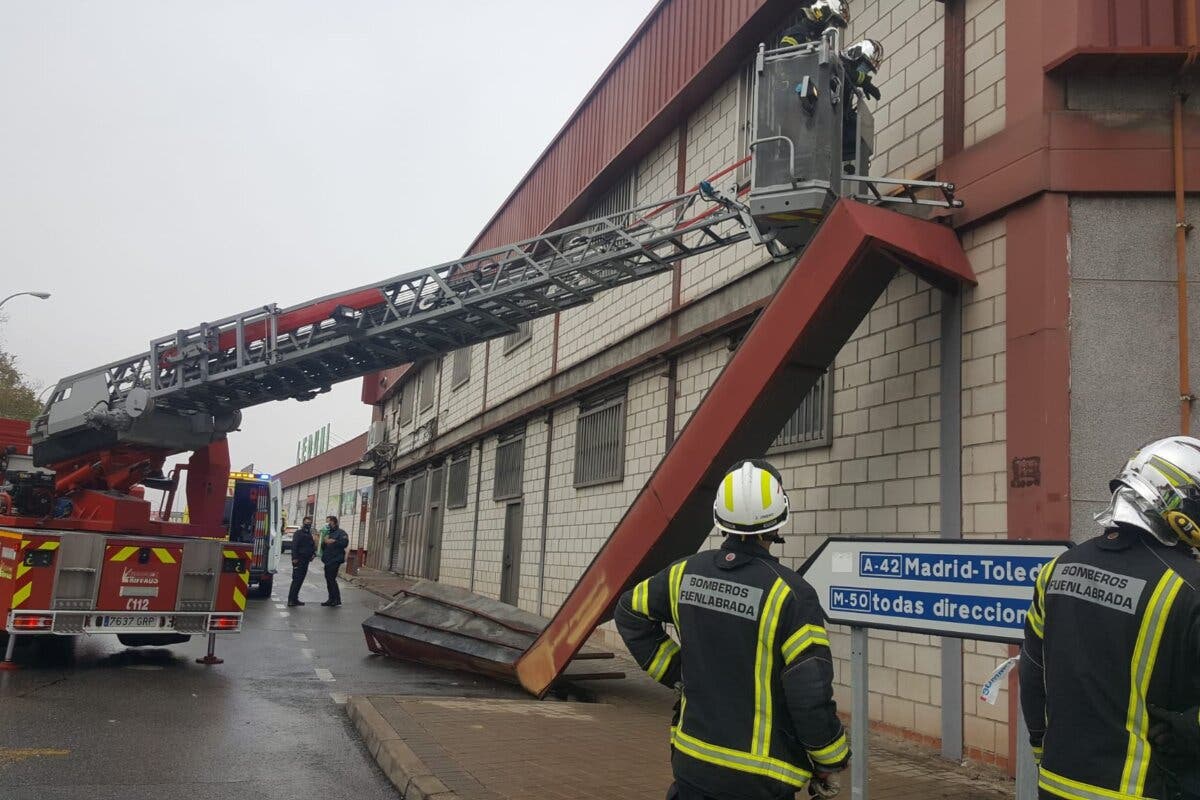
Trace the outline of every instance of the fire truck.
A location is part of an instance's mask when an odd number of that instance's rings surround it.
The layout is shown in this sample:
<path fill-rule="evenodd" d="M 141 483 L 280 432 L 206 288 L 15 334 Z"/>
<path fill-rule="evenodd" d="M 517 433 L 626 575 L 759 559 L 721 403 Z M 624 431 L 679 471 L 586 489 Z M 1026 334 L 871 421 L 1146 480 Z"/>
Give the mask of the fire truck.
<path fill-rule="evenodd" d="M 26 432 L 9 430 L 0 471 L 0 603 L 11 656 L 13 634 L 64 635 L 115 633 L 127 644 L 164 644 L 208 633 L 210 662 L 215 634 L 240 630 L 251 583 L 269 592 L 280 550 L 278 495 L 257 476 L 231 476 L 227 436 L 240 427 L 243 409 L 282 399 L 309 400 L 341 381 L 420 361 L 516 332 L 530 320 L 578 307 L 603 292 L 673 270 L 683 261 L 749 240 L 777 259 L 795 259 L 838 204 L 955 208 L 952 184 L 868 177 L 872 125 L 860 92 L 848 78 L 837 29 L 829 29 L 820 41 L 758 54 L 750 154 L 680 195 L 587 221 L 515 243 L 286 308 L 270 303 L 153 339 L 137 354 L 60 379 Z M 178 523 L 151 513 L 146 488 L 186 493 L 187 521 Z M 786 392 L 804 394 L 821 370 L 807 367 Z M 750 182 L 721 192 L 715 183 L 732 178 L 750 161 Z M 866 310 L 885 284 L 875 280 L 854 302 Z M 895 256 L 871 273 L 886 277 L 904 262 Z M 165 476 L 164 462 L 181 453 L 189 459 Z M 787 397 L 771 406 L 783 414 Z"/>

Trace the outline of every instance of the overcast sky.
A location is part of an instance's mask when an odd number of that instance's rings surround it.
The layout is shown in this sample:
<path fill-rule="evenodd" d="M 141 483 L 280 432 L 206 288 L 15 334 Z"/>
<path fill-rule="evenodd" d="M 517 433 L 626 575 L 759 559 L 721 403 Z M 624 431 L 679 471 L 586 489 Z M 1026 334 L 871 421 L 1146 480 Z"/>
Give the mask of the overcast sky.
<path fill-rule="evenodd" d="M 529 0 L 425 2 L 406 0 L 57 0 L 50 2 L 0 0 L 0 289 L 52 291 L 49 302 L 21 297 L 6 304 L 0 340 L 38 385 L 144 350 L 151 338 L 272 302 L 285 306 L 460 256 L 652 7 L 655 0 Z M 291 467 L 299 437 L 331 421 L 335 444 L 365 431 L 371 412 L 359 402 L 360 381 L 352 381 L 313 401 L 275 403 L 246 411 L 242 431 L 230 436 L 234 468 L 253 462 L 260 471 Z"/>

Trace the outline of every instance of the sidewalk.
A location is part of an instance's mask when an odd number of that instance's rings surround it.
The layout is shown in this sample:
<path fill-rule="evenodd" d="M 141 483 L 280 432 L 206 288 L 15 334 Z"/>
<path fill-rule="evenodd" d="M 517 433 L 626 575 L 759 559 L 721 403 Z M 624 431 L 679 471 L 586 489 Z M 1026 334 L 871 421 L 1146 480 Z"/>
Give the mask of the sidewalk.
<path fill-rule="evenodd" d="M 589 682 L 585 686 L 596 702 L 587 703 L 379 695 L 351 697 L 347 710 L 377 762 L 406 800 L 618 800 L 663 797 L 671 779 L 666 731 L 675 694 L 654 682 L 629 661 L 625 680 Z M 954 797 L 958 800 L 999 800 L 1013 797 L 1012 784 L 992 769 L 948 764 L 927 752 L 882 736 L 871 736 L 869 791 L 877 798 L 911 800 Z M 353 582 L 386 597 L 389 574 L 364 570 Z M 849 796 L 848 775 L 844 776 L 844 796 Z"/>

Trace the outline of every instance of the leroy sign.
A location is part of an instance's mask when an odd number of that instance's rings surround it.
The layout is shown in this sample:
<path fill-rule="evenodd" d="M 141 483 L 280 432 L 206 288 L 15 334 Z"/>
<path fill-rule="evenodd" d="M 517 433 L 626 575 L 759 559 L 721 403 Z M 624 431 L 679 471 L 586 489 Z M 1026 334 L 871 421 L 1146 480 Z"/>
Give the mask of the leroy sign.
<path fill-rule="evenodd" d="M 971 541 L 932 539 L 904 540 L 892 539 L 832 538 L 825 541 L 799 571 L 814 588 L 830 622 L 860 627 L 902 630 L 925 634 L 1018 643 L 1022 640 L 1025 617 L 1040 570 L 1070 545 L 1066 542 Z"/>

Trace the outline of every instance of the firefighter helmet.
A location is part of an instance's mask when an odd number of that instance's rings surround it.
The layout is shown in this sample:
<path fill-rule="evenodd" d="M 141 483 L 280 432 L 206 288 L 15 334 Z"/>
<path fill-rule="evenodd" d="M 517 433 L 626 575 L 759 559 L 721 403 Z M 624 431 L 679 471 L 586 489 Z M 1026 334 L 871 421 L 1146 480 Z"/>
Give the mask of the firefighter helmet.
<path fill-rule="evenodd" d="M 1122 523 L 1145 530 L 1169 545 L 1179 541 L 1193 547 L 1200 547 L 1200 440 L 1190 437 L 1176 436 L 1155 441 L 1144 446 L 1131 458 L 1110 485 L 1113 497 L 1110 507 L 1096 517 L 1102 525 Z"/>
<path fill-rule="evenodd" d="M 777 531 L 786 523 L 789 513 L 789 501 L 783 488 L 780 473 L 769 463 L 762 460 L 745 460 L 733 467 L 725 476 L 718 490 L 714 504 L 714 522 L 723 533 L 748 536 L 765 534 Z"/>
<path fill-rule="evenodd" d="M 843 29 L 847 27 L 850 17 L 849 9 L 847 0 L 816 0 L 803 9 L 804 14 L 811 22 L 823 23 L 827 26 L 835 26 Z"/>
<path fill-rule="evenodd" d="M 873 71 L 877 71 L 881 65 L 885 55 L 883 46 L 879 41 L 869 38 L 865 38 L 852 43 L 845 51 L 845 56 L 848 60 L 865 64 Z"/>

